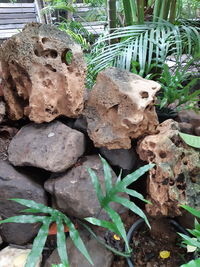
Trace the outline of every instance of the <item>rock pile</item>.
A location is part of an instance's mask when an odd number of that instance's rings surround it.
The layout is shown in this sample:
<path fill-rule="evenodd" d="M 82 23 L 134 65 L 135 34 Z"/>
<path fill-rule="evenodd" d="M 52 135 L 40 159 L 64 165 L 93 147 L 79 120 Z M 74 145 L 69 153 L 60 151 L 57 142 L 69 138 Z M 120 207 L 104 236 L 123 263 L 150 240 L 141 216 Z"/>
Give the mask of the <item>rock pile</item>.
<path fill-rule="evenodd" d="M 21 198 L 33 200 L 46 205 L 50 204 L 70 216 L 80 218 L 91 216 L 106 218 L 106 214 L 100 208 L 87 168 L 92 168 L 98 175 L 100 183 L 104 188 L 103 168 L 97 153 L 103 155 L 112 166 L 112 183 L 116 181 L 120 168 L 126 173 L 130 173 L 146 162 L 156 162 L 156 167 L 150 171 L 148 179 L 148 194 L 154 206 L 147 206 L 147 211 L 153 215 L 161 214 L 175 216 L 180 214 L 177 201 L 195 206 L 200 203 L 199 152 L 183 143 L 179 137 L 177 123 L 173 121 L 167 121 L 159 125 L 154 106 L 156 93 L 161 88 L 156 82 L 144 79 L 134 74 L 114 68 L 110 68 L 99 73 L 96 83 L 92 91 L 88 93 L 88 97 L 86 101 L 85 78 L 86 66 L 83 59 L 81 48 L 76 44 L 64 33 L 49 25 L 29 24 L 23 31 L 3 43 L 0 50 L 1 76 L 0 97 L 2 93 L 7 107 L 7 116 L 15 122 L 19 130 L 9 143 L 7 160 L 0 160 L 0 215 L 2 219 L 18 214 L 23 207 L 7 199 L 12 198 Z M 32 241 L 38 230 L 39 224 L 1 224 L 0 234 L 4 243 L 22 245 Z M 96 267 L 111 266 L 113 257 L 111 253 L 100 247 L 98 243 L 82 232 L 81 234 L 91 252 Z M 74 248 L 68 239 L 67 245 L 70 252 L 69 256 L 72 266 L 90 266 Z M 45 263 L 46 267 L 59 263 L 58 252 L 54 251 L 52 255 Z M 0 123 L 3 119 L 6 105 L 0 101 Z M 120 214 L 126 211 L 119 205 L 113 204 L 113 208 Z M 0 251 L 0 262 L 4 259 L 5 255 Z"/>

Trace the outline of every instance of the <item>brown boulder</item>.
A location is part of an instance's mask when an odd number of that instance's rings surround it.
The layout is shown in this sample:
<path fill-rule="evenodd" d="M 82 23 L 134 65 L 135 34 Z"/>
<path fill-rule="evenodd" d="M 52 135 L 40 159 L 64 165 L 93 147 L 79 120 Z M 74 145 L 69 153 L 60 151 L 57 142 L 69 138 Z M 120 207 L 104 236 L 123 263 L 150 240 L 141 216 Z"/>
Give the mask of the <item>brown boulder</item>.
<path fill-rule="evenodd" d="M 156 163 L 156 166 L 150 170 L 150 174 L 148 180 L 148 191 L 149 197 L 153 205 L 147 205 L 147 211 L 153 216 L 157 215 L 176 216 L 181 214 L 178 205 L 181 204 L 186 204 L 195 207 L 200 207 L 200 153 L 198 149 L 194 149 L 185 144 L 179 135 L 178 130 L 179 130 L 178 123 L 172 120 L 168 120 L 157 126 L 158 134 L 146 136 L 138 145 L 137 151 L 141 159 L 145 161 Z"/>
<path fill-rule="evenodd" d="M 117 149 L 121 148 L 128 149 L 131 147 L 131 139 L 139 137 L 146 133 L 155 133 L 155 129 L 158 124 L 157 117 L 154 106 L 156 92 L 160 89 L 160 85 L 154 81 L 146 80 L 137 75 L 130 73 L 127 71 L 115 68 L 109 68 L 99 73 L 97 79 L 96 84 L 90 94 L 89 97 L 86 108 L 85 113 L 88 125 L 88 133 L 93 142 L 96 147 L 105 147 L 109 149 Z"/>
<path fill-rule="evenodd" d="M 22 32 L 12 37 L 2 44 L 0 53 L 1 71 L 3 81 L 2 88 L 4 96 L 9 108 L 9 117 L 15 120 L 19 119 L 26 115 L 33 121 L 38 123 L 51 121 L 58 116 L 63 115 L 70 117 L 77 117 L 81 112 L 83 108 L 85 90 L 84 86 L 86 67 L 80 46 L 70 39 L 67 34 L 50 25 L 31 23 L 26 26 Z"/>

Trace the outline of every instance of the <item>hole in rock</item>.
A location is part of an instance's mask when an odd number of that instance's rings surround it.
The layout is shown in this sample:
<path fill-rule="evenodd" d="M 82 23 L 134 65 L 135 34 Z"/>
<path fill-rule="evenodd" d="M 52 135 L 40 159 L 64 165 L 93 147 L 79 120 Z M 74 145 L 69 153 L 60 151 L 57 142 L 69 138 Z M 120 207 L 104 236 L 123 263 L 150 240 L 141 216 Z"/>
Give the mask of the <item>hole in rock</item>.
<path fill-rule="evenodd" d="M 48 42 L 49 39 L 45 37 L 43 38 L 41 39 L 43 40 L 41 40 L 44 45 L 47 41 Z"/>
<path fill-rule="evenodd" d="M 149 96 L 148 92 L 142 91 L 144 92 L 140 92 L 141 97 L 144 98 L 148 98 Z"/>
<path fill-rule="evenodd" d="M 176 180 L 177 182 L 182 183 L 184 182 L 185 178 L 183 173 L 179 174 L 179 175 Z"/>
<path fill-rule="evenodd" d="M 64 53 L 63 51 L 61 58 L 63 64 L 64 62 L 67 66 L 71 65 L 73 58 L 73 54 L 71 49 L 65 49 Z"/>
<path fill-rule="evenodd" d="M 42 56 L 48 58 L 55 58 L 53 59 L 57 58 L 58 54 L 56 50 L 51 49 L 47 49 L 47 50 L 42 51 Z"/>
<path fill-rule="evenodd" d="M 49 69 L 50 71 L 55 72 L 56 72 L 56 68 L 55 70 L 50 64 L 46 64 L 45 67 Z"/>
<path fill-rule="evenodd" d="M 39 57 L 39 53 L 37 49 L 35 49 L 34 52 L 35 55 Z"/>
<path fill-rule="evenodd" d="M 186 184 L 180 184 L 176 186 L 178 187 L 177 188 L 180 190 L 185 190 L 186 188 Z"/>
<path fill-rule="evenodd" d="M 169 185 L 172 186 L 173 186 L 175 182 L 171 179 L 170 180 Z"/>
<path fill-rule="evenodd" d="M 167 156 L 166 152 L 162 151 L 160 151 L 159 154 L 160 158 L 166 158 Z"/>

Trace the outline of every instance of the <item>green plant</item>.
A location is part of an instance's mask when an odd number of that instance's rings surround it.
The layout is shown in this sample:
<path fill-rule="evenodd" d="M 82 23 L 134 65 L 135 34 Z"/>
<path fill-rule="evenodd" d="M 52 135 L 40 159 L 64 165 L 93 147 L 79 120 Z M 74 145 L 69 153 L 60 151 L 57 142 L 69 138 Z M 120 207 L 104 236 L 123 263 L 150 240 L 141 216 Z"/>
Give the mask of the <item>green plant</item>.
<path fill-rule="evenodd" d="M 181 109 L 181 105 L 184 104 L 184 109 L 195 109 L 196 105 L 199 100 L 200 92 L 200 90 L 196 90 L 195 92 L 191 93 L 191 88 L 196 84 L 199 79 L 200 78 L 194 78 L 188 83 L 184 87 L 183 83 L 188 80 L 191 73 L 188 72 L 188 68 L 191 66 L 187 63 L 185 67 L 178 66 L 173 74 L 172 72 L 167 64 L 164 64 L 163 69 L 161 76 L 158 80 L 159 81 L 161 85 L 160 102 L 159 104 L 160 108 L 166 107 L 171 104 L 175 105 L 176 109 Z"/>
<path fill-rule="evenodd" d="M 140 25 L 134 25 L 118 29 L 113 33 L 100 38 L 96 44 L 94 44 L 91 54 L 91 59 L 89 63 L 89 67 L 94 78 L 98 72 L 108 67 L 113 66 L 131 71 L 134 62 L 138 62 L 139 66 L 138 74 L 144 77 L 150 74 L 160 73 L 168 55 L 174 55 L 178 63 L 183 53 L 187 53 L 189 55 L 197 55 L 200 51 L 200 39 L 198 29 L 197 27 L 192 27 L 180 25 L 174 25 L 168 22 L 161 21 L 156 23 L 146 22 Z M 110 44 L 111 39 L 118 40 L 118 43 Z M 96 46 L 98 47 L 98 52 L 96 47 Z"/>
<path fill-rule="evenodd" d="M 52 13 L 56 10 L 64 10 L 72 12 L 76 11 L 75 10 L 75 9 L 70 1 L 62 0 L 45 0 L 45 1 L 47 4 L 42 10 L 43 13 L 50 12 L 48 13 Z"/>
<path fill-rule="evenodd" d="M 178 234 L 182 237 L 183 241 L 181 242 L 189 247 L 191 251 L 191 246 L 193 249 L 194 254 L 195 252 L 195 257 L 196 259 L 191 261 L 187 263 L 182 265 L 181 267 L 198 267 L 200 263 L 200 223 L 195 219 L 194 229 L 187 229 L 191 236 L 190 236 L 180 233 Z M 182 208 L 186 210 L 193 215 L 198 218 L 200 218 L 200 210 L 195 209 L 190 207 L 186 205 L 181 205 Z"/>
<path fill-rule="evenodd" d="M 103 227 L 120 236 L 124 241 L 128 252 L 122 252 L 118 251 L 104 243 L 97 237 L 87 224 L 80 220 L 77 221 L 86 228 L 91 233 L 94 238 L 113 252 L 121 256 L 130 257 L 131 250 L 128 243 L 124 226 L 119 214 L 110 207 L 110 202 L 116 202 L 123 205 L 144 219 L 146 223 L 150 226 L 148 221 L 143 211 L 132 202 L 125 198 L 118 196 L 118 192 L 124 192 L 143 201 L 147 202 L 142 195 L 135 191 L 126 187 L 138 179 L 142 175 L 155 165 L 153 164 L 149 164 L 142 167 L 127 176 L 122 181 L 120 174 L 114 186 L 112 183 L 111 169 L 105 159 L 101 158 L 103 165 L 105 181 L 105 196 L 101 188 L 98 178 L 92 169 L 88 168 L 88 171 L 90 175 L 99 201 L 101 206 L 107 213 L 111 219 L 111 221 L 100 220 L 96 218 L 85 218 L 85 221 L 98 226 Z M 32 249 L 27 259 L 25 267 L 34 267 L 43 249 L 48 235 L 49 227 L 52 222 L 56 222 L 57 226 L 57 242 L 58 252 L 62 263 L 56 267 L 69 267 L 68 258 L 66 248 L 66 240 L 64 232 L 64 224 L 66 224 L 69 230 L 69 235 L 75 245 L 91 264 L 93 264 L 89 254 L 73 223 L 66 215 L 59 211 L 30 200 L 20 199 L 10 199 L 29 208 L 21 211 L 24 213 L 38 213 L 49 214 L 44 216 L 34 215 L 22 215 L 16 216 L 0 221 L 0 224 L 12 222 L 17 223 L 43 223 L 33 243 Z"/>
<path fill-rule="evenodd" d="M 192 135 L 179 132 L 180 137 L 184 140 L 184 142 L 190 146 L 197 148 L 200 148 L 200 137 L 198 136 L 196 136 Z"/>

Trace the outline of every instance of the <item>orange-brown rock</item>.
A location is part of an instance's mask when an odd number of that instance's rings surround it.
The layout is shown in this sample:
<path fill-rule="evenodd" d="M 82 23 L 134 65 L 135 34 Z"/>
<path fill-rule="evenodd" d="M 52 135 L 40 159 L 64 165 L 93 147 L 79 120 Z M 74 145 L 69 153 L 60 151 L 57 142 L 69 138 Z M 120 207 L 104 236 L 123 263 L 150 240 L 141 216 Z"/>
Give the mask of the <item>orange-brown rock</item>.
<path fill-rule="evenodd" d="M 150 134 L 155 133 L 155 129 L 158 124 L 157 117 L 154 106 L 156 92 L 160 89 L 160 85 L 156 82 L 144 79 L 137 75 L 131 73 L 127 71 L 115 68 L 108 68 L 98 74 L 97 80 L 95 85 L 89 96 L 85 112 L 88 125 L 88 133 L 93 142 L 96 147 L 105 147 L 109 149 L 118 149 L 122 148 L 129 149 L 131 146 L 131 139 L 137 138 L 147 133 Z"/>
<path fill-rule="evenodd" d="M 84 100 L 85 90 L 84 84 L 85 80 L 86 67 L 80 46 L 70 39 L 68 35 L 53 26 L 33 23 L 26 26 L 22 32 L 12 37 L 3 43 L 0 50 L 1 74 L 3 81 L 2 90 L 9 109 L 9 117 L 15 120 L 19 119 L 26 115 L 33 121 L 38 123 L 51 121 L 58 116 L 63 115 L 70 117 L 76 117 L 82 112 Z"/>
<path fill-rule="evenodd" d="M 179 135 L 179 128 L 178 123 L 172 120 L 168 120 L 157 126 L 158 134 L 146 136 L 144 139 L 139 142 L 137 151 L 141 159 L 145 161 L 156 163 L 156 165 L 150 172 L 148 179 L 148 191 L 149 197 L 153 205 L 147 205 L 147 211 L 154 216 L 159 215 L 174 216 L 181 215 L 181 211 L 178 206 L 180 204 L 186 204 L 195 207 L 200 207 L 200 150 L 187 146 Z"/>

